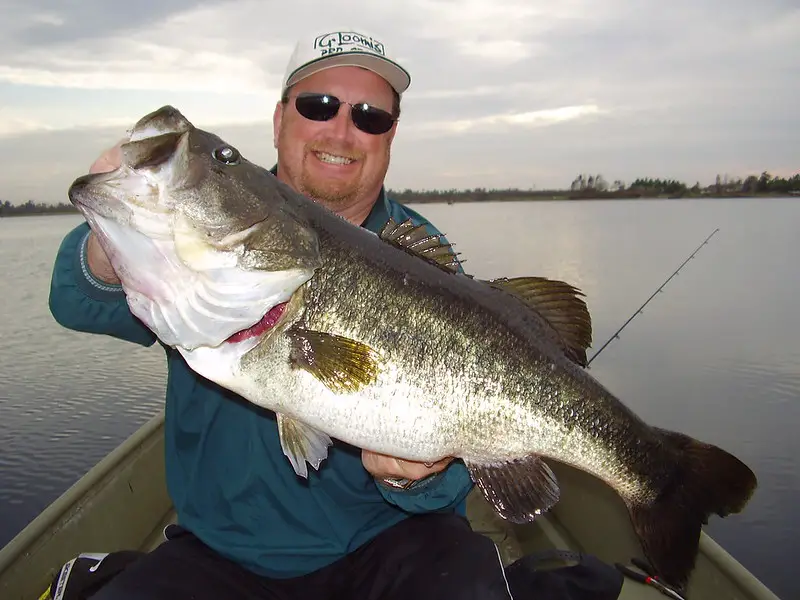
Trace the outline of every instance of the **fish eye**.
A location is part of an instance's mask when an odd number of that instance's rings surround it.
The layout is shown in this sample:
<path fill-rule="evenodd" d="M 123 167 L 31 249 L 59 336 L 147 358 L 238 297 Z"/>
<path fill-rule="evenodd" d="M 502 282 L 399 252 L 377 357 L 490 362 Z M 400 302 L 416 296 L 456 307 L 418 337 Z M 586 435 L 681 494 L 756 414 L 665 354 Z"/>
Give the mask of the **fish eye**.
<path fill-rule="evenodd" d="M 241 157 L 239 152 L 231 146 L 222 146 L 213 150 L 212 155 L 215 160 L 227 165 L 234 165 L 239 163 Z"/>

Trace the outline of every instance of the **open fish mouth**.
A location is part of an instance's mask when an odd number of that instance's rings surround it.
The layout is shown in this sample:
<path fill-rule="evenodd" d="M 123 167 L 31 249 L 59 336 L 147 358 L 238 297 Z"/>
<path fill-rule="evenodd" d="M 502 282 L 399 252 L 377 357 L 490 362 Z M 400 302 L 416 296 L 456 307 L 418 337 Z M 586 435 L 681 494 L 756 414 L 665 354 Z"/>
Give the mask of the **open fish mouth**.
<path fill-rule="evenodd" d="M 251 337 L 275 307 L 288 301 L 294 292 L 313 275 L 316 264 L 316 238 L 287 215 L 248 191 L 221 169 L 234 168 L 243 161 L 236 150 L 215 137 L 195 129 L 176 109 L 165 107 L 141 119 L 130 131 L 121 147 L 121 164 L 113 171 L 85 175 L 77 179 L 69 189 L 70 200 L 85 217 L 121 281 L 131 311 L 168 346 L 190 350 L 202 347 L 216 347 L 227 341 Z M 296 261 L 276 253 L 275 248 L 299 245 L 282 240 L 281 236 L 294 235 L 302 249 Z M 234 189 L 243 206 L 231 207 L 229 201 Z"/>

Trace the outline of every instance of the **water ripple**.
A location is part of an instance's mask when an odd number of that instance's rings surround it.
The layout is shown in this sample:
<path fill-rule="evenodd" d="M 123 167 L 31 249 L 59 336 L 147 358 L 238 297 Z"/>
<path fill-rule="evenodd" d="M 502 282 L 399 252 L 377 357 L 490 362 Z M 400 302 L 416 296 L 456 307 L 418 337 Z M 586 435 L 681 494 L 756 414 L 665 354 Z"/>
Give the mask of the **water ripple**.
<path fill-rule="evenodd" d="M 800 598 L 800 584 L 792 576 L 794 549 L 800 526 L 796 505 L 800 481 L 800 438 L 795 430 L 800 418 L 800 330 L 795 300 L 800 292 L 795 257 L 799 255 L 800 202 L 759 201 L 500 203 L 417 207 L 456 243 L 470 272 L 479 276 L 545 275 L 578 284 L 587 295 L 598 345 L 603 342 L 715 226 L 721 233 L 608 349 L 591 371 L 645 418 L 723 446 L 747 462 L 757 473 L 760 487 L 744 514 L 723 520 L 712 519 L 709 530 L 733 555 L 784 598 Z M 143 349 L 110 338 L 66 331 L 55 323 L 46 308 L 52 262 L 63 234 L 81 220 L 74 216 L 0 220 L 0 272 L 4 284 L 0 317 L 0 449 L 0 544 L 5 542 L 59 494 L 162 407 L 165 375 L 163 354 L 159 348 Z"/>

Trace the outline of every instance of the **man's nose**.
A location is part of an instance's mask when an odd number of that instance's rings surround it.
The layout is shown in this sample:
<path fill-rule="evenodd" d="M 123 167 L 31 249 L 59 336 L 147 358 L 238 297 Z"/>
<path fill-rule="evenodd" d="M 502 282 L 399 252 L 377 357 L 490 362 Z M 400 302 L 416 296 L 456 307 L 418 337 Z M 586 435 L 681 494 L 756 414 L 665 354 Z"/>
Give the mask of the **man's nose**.
<path fill-rule="evenodd" d="M 346 139 L 352 136 L 355 125 L 353 124 L 351 116 L 351 107 L 347 104 L 342 103 L 335 117 L 330 122 L 332 133 L 337 139 Z"/>

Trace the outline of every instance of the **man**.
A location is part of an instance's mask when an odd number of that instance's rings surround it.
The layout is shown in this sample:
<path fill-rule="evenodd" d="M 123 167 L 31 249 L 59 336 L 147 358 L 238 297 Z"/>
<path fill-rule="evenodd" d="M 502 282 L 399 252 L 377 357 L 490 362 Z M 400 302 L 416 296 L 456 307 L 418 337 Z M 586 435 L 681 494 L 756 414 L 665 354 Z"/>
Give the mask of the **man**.
<path fill-rule="evenodd" d="M 126 569 L 94 596 L 99 600 L 202 598 L 343 598 L 489 599 L 510 597 L 496 547 L 488 538 L 472 532 L 462 513 L 471 482 L 462 463 L 448 459 L 428 466 L 336 444 L 322 468 L 305 480 L 298 478 L 281 450 L 274 416 L 191 372 L 177 352 L 165 347 L 168 363 L 165 421 L 167 483 L 180 525 L 159 548 Z M 354 31 L 338 31 L 299 42 L 288 64 L 281 97 L 274 111 L 274 142 L 279 158 L 273 171 L 279 179 L 354 223 L 376 232 L 391 217 L 424 223 L 433 232 L 439 232 L 419 214 L 387 198 L 383 186 L 400 109 L 400 98 L 411 82 L 407 71 L 389 57 L 381 40 Z M 51 312 L 62 325 L 77 330 L 110 335 L 145 346 L 157 342 L 153 334 L 130 313 L 114 270 L 86 223 L 66 235 L 55 262 L 50 299 Z M 93 164 L 92 171 L 111 170 L 120 164 L 118 146 Z"/>

